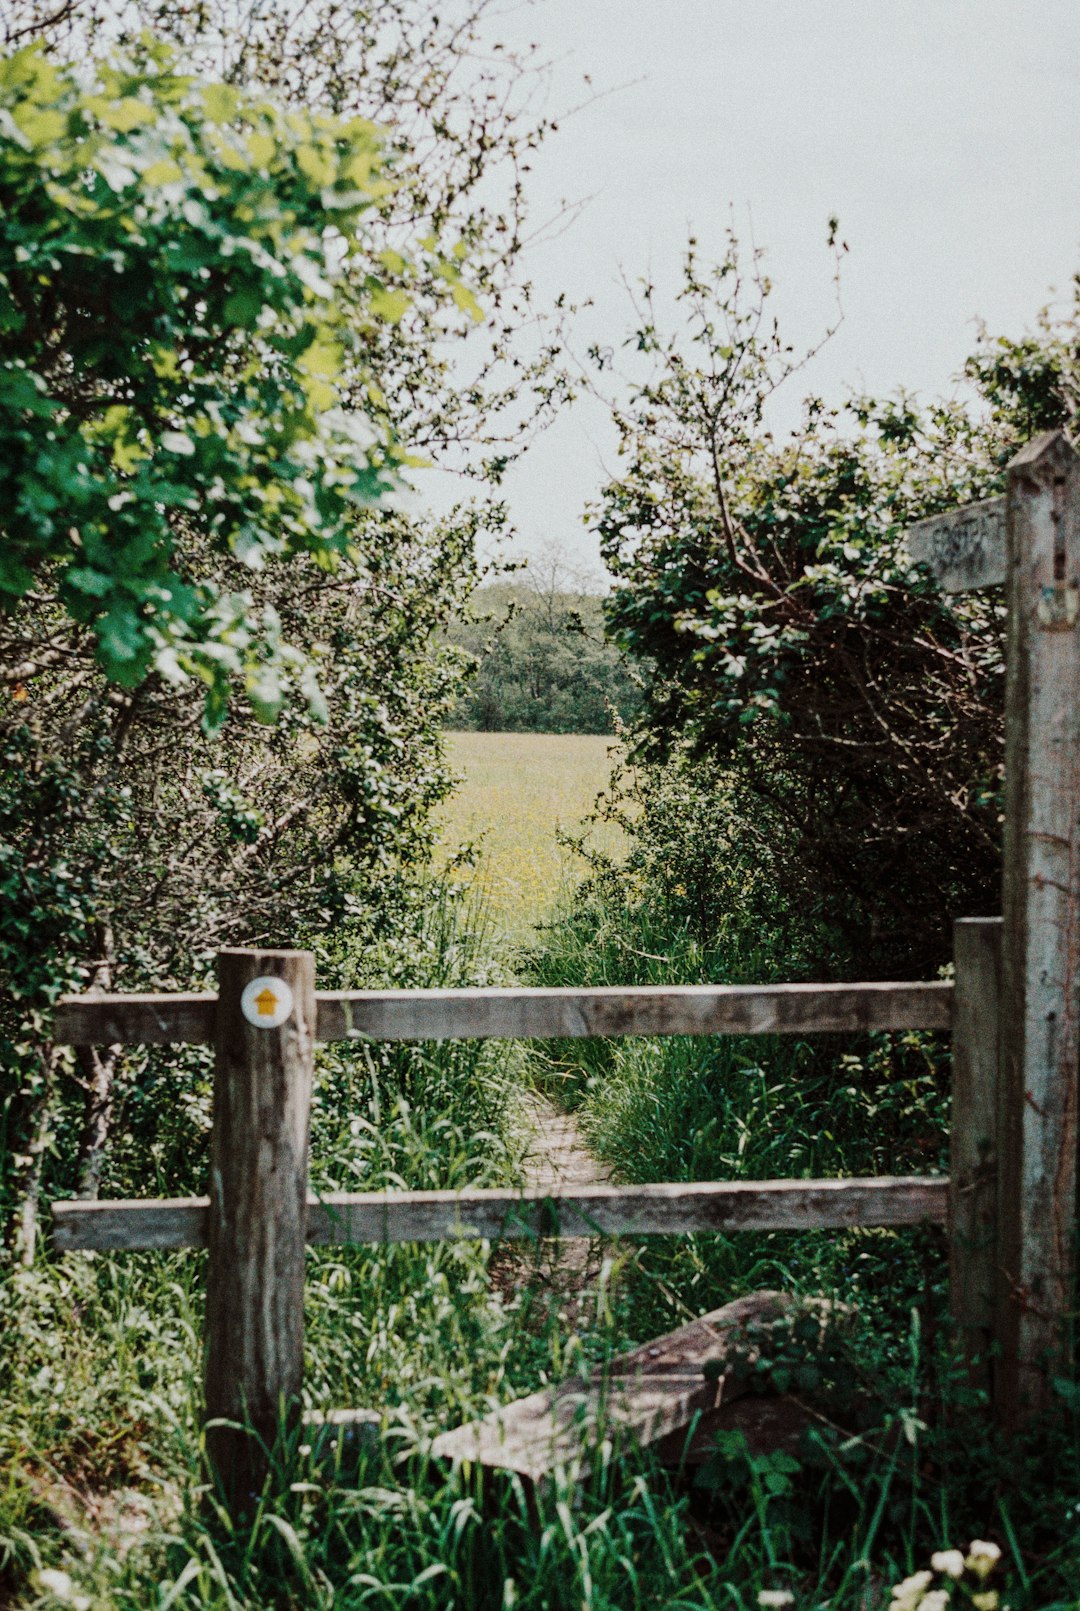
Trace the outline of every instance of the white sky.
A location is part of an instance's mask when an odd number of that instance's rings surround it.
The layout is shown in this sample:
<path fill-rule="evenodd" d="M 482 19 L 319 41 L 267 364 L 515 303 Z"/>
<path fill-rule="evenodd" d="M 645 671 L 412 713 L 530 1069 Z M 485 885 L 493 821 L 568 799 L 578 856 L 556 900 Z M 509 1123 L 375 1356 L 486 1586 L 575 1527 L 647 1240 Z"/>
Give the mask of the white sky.
<path fill-rule="evenodd" d="M 1054 292 L 1063 299 L 1080 264 L 1080 0 L 545 0 L 507 8 L 495 26 L 507 44 L 540 43 L 555 60 L 550 109 L 578 102 L 584 73 L 598 90 L 623 85 L 566 122 L 535 161 L 532 210 L 537 220 L 555 214 L 561 200 L 593 197 L 569 231 L 533 250 L 529 267 L 541 295 L 594 299 L 580 334 L 618 348 L 631 319 L 622 279 L 651 275 L 660 287 L 674 287 L 687 233 L 719 255 L 729 215 L 765 249 L 785 332 L 797 345 L 816 338 L 833 312 L 826 220 L 835 212 L 850 250 L 843 267 L 844 325 L 799 385 L 839 402 L 850 390 L 946 392 L 971 345 L 980 315 L 996 333 L 1020 334 Z M 599 407 L 579 404 L 541 439 L 508 481 L 508 497 L 526 552 L 553 538 L 587 565 L 598 552 L 580 517 L 613 463 L 613 436 Z"/>

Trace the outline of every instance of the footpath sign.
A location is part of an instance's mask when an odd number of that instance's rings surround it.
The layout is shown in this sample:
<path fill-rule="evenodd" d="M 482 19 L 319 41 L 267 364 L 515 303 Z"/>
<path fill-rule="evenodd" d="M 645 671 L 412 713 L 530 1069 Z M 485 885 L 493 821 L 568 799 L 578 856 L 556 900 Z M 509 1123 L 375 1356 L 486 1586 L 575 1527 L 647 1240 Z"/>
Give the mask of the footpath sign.
<path fill-rule="evenodd" d="M 999 1418 L 1008 1427 L 1051 1401 L 1053 1376 L 1065 1358 L 1074 1287 L 1077 1222 L 1077 1120 L 1080 1026 L 1080 457 L 1060 430 L 1037 437 L 1008 465 L 1007 494 L 920 522 L 907 533 L 909 553 L 928 566 L 945 591 L 956 592 L 1004 583 L 1008 603 L 1003 904 L 996 1143 L 998 1182 L 992 1311 L 997 1352 L 993 1388 Z"/>
<path fill-rule="evenodd" d="M 911 526 L 906 535 L 907 546 L 912 558 L 928 565 L 944 592 L 961 592 L 1004 583 L 1007 569 L 1006 538 L 1006 498 L 996 497 L 941 514 Z"/>

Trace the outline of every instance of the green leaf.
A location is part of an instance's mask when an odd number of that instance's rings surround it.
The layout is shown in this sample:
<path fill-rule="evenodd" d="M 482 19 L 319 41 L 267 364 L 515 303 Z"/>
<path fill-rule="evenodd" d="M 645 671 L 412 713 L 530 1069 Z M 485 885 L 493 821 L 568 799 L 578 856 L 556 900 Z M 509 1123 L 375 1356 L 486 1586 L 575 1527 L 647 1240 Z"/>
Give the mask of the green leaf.
<path fill-rule="evenodd" d="M 236 116 L 240 103 L 239 94 L 233 86 L 220 83 L 206 85 L 202 94 L 208 116 L 217 123 L 227 123 Z"/>
<path fill-rule="evenodd" d="M 482 322 L 485 316 L 483 310 L 473 292 L 461 282 L 457 281 L 452 286 L 451 294 L 456 305 L 468 314 L 476 322 Z"/>
<path fill-rule="evenodd" d="M 246 691 L 257 720 L 268 725 L 274 725 L 280 715 L 284 700 L 284 693 L 278 667 L 273 664 L 263 664 L 248 673 L 245 679 Z"/>
<path fill-rule="evenodd" d="M 108 596 L 114 589 L 116 585 L 115 577 L 87 567 L 76 566 L 66 572 L 66 582 L 78 591 L 91 597 L 102 598 Z"/>
<path fill-rule="evenodd" d="M 373 315 L 392 324 L 398 323 L 410 305 L 410 299 L 406 293 L 400 290 L 392 290 L 381 288 L 372 292 L 369 305 Z"/>
<path fill-rule="evenodd" d="M 160 438 L 160 445 L 165 451 L 187 457 L 193 455 L 196 451 L 196 447 L 190 436 L 182 432 L 168 430 L 163 432 Z"/>
<path fill-rule="evenodd" d="M 255 326 L 264 305 L 262 290 L 252 287 L 235 289 L 226 299 L 223 309 L 223 317 L 228 324 L 246 327 Z"/>

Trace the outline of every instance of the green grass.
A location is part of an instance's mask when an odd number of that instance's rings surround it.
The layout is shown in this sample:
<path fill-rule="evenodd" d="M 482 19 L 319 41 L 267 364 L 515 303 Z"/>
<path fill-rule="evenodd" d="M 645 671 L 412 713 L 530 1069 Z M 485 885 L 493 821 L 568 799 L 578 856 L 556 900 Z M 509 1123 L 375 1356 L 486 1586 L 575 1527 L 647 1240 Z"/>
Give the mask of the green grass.
<path fill-rule="evenodd" d="M 514 941 L 526 938 L 551 907 L 561 887 L 581 868 L 572 851 L 559 842 L 559 832 L 577 834 L 609 777 L 614 740 L 605 736 L 455 732 L 447 734 L 449 760 L 464 780 L 441 814 L 444 850 L 451 858 L 463 845 L 476 844 L 478 853 L 474 868 L 462 867 L 457 876 L 482 894 L 494 922 Z M 589 842 L 609 854 L 619 854 L 625 843 L 620 829 L 605 823 L 589 831 Z"/>
<path fill-rule="evenodd" d="M 716 1570 L 685 1523 L 686 1501 L 645 1458 L 599 1467 L 574 1494 L 556 1485 L 535 1511 L 519 1487 L 506 1486 L 493 1503 L 467 1473 L 433 1468 L 425 1450 L 434 1434 L 581 1368 L 636 1336 L 609 1265 L 582 1336 L 570 1331 L 522 1263 L 514 1280 L 489 1281 L 487 1246 L 450 1242 L 428 1246 L 312 1250 L 306 1292 L 306 1396 L 310 1407 L 375 1406 L 385 1417 L 381 1450 L 363 1467 L 328 1473 L 297 1454 L 284 1483 L 240 1532 L 207 1505 L 198 1447 L 204 1259 L 200 1253 L 41 1257 L 34 1270 L 0 1267 L 0 1604 L 13 1607 L 269 1607 L 594 1608 L 716 1606 Z M 311 1173 L 321 1187 L 452 1186 L 515 1181 L 519 1174 L 514 1092 L 519 1075 L 512 1047 L 474 1043 L 425 1048 L 336 1045 L 319 1051 Z M 198 1049 L 182 1057 L 163 1049 L 132 1070 L 110 1159 L 107 1195 L 181 1194 L 205 1187 L 208 1068 Z M 492 975 L 485 940 L 459 905 L 431 899 L 416 947 L 413 983 L 462 983 Z M 339 958 L 340 976 L 371 979 L 371 958 Z"/>

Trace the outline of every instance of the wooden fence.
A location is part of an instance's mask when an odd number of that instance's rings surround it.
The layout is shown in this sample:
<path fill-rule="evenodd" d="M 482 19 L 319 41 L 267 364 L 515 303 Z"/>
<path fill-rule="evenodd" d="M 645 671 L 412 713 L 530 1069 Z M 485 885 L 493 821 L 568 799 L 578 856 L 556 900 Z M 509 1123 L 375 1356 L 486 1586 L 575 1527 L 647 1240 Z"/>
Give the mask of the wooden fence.
<path fill-rule="evenodd" d="M 975 1350 L 985 1354 L 990 1332 L 989 1283 L 977 1276 L 986 1208 L 980 1183 L 993 1141 L 982 1133 L 994 1106 L 996 1019 L 982 1012 L 999 951 L 999 920 L 957 924 L 957 982 L 593 989 L 315 992 L 313 958 L 304 952 L 233 950 L 218 956 L 218 994 L 68 997 L 57 1011 L 56 1039 L 69 1044 L 213 1043 L 215 1050 L 210 1196 L 203 1198 L 129 1201 L 63 1201 L 53 1204 L 53 1240 L 59 1251 L 208 1248 L 205 1400 L 210 1458 L 232 1496 L 257 1490 L 281 1415 L 297 1414 L 302 1383 L 305 1244 L 418 1242 L 454 1238 L 673 1234 L 947 1223 L 953 1244 L 962 1247 L 954 1308 Z M 958 1082 L 953 1115 L 954 1136 L 964 1137 L 960 1170 L 951 1177 L 786 1180 L 593 1186 L 560 1192 L 489 1190 L 308 1194 L 308 1131 L 316 1041 L 351 1038 L 394 1041 L 563 1036 L 863 1033 L 951 1029 L 964 1079 Z M 279 1018 L 274 990 L 289 1010 L 283 1021 L 261 1021 L 249 998 L 268 987 L 266 1020 Z"/>
<path fill-rule="evenodd" d="M 298 1413 L 302 1366 L 304 1261 L 306 1242 L 381 1242 L 552 1234 L 650 1234 L 946 1223 L 954 1318 L 973 1362 L 994 1355 L 992 1384 L 997 1417 L 1007 1427 L 1050 1401 L 1053 1374 L 1066 1363 L 1075 1274 L 1080 948 L 1080 459 L 1061 431 L 1034 439 L 1009 465 L 1005 499 L 950 513 L 915 527 L 909 543 L 949 591 L 1004 583 L 1008 608 L 1003 919 L 966 919 L 955 925 L 955 982 L 560 990 L 315 992 L 312 956 L 298 952 L 222 952 L 216 995 L 82 997 L 61 1003 L 55 1039 L 72 1044 L 212 1043 L 216 1050 L 210 1197 L 177 1201 L 56 1203 L 55 1244 L 64 1249 L 208 1247 L 206 1406 L 210 1455 L 232 1491 L 251 1492 L 266 1452 L 229 1422 L 245 1418 L 268 1444 L 283 1412 Z M 952 1029 L 953 1063 L 950 1176 L 946 1177 L 601 1186 L 560 1195 L 489 1191 L 308 1195 L 307 1162 L 314 1042 L 357 1036 L 388 1041 L 488 1037 L 849 1033 Z"/>

